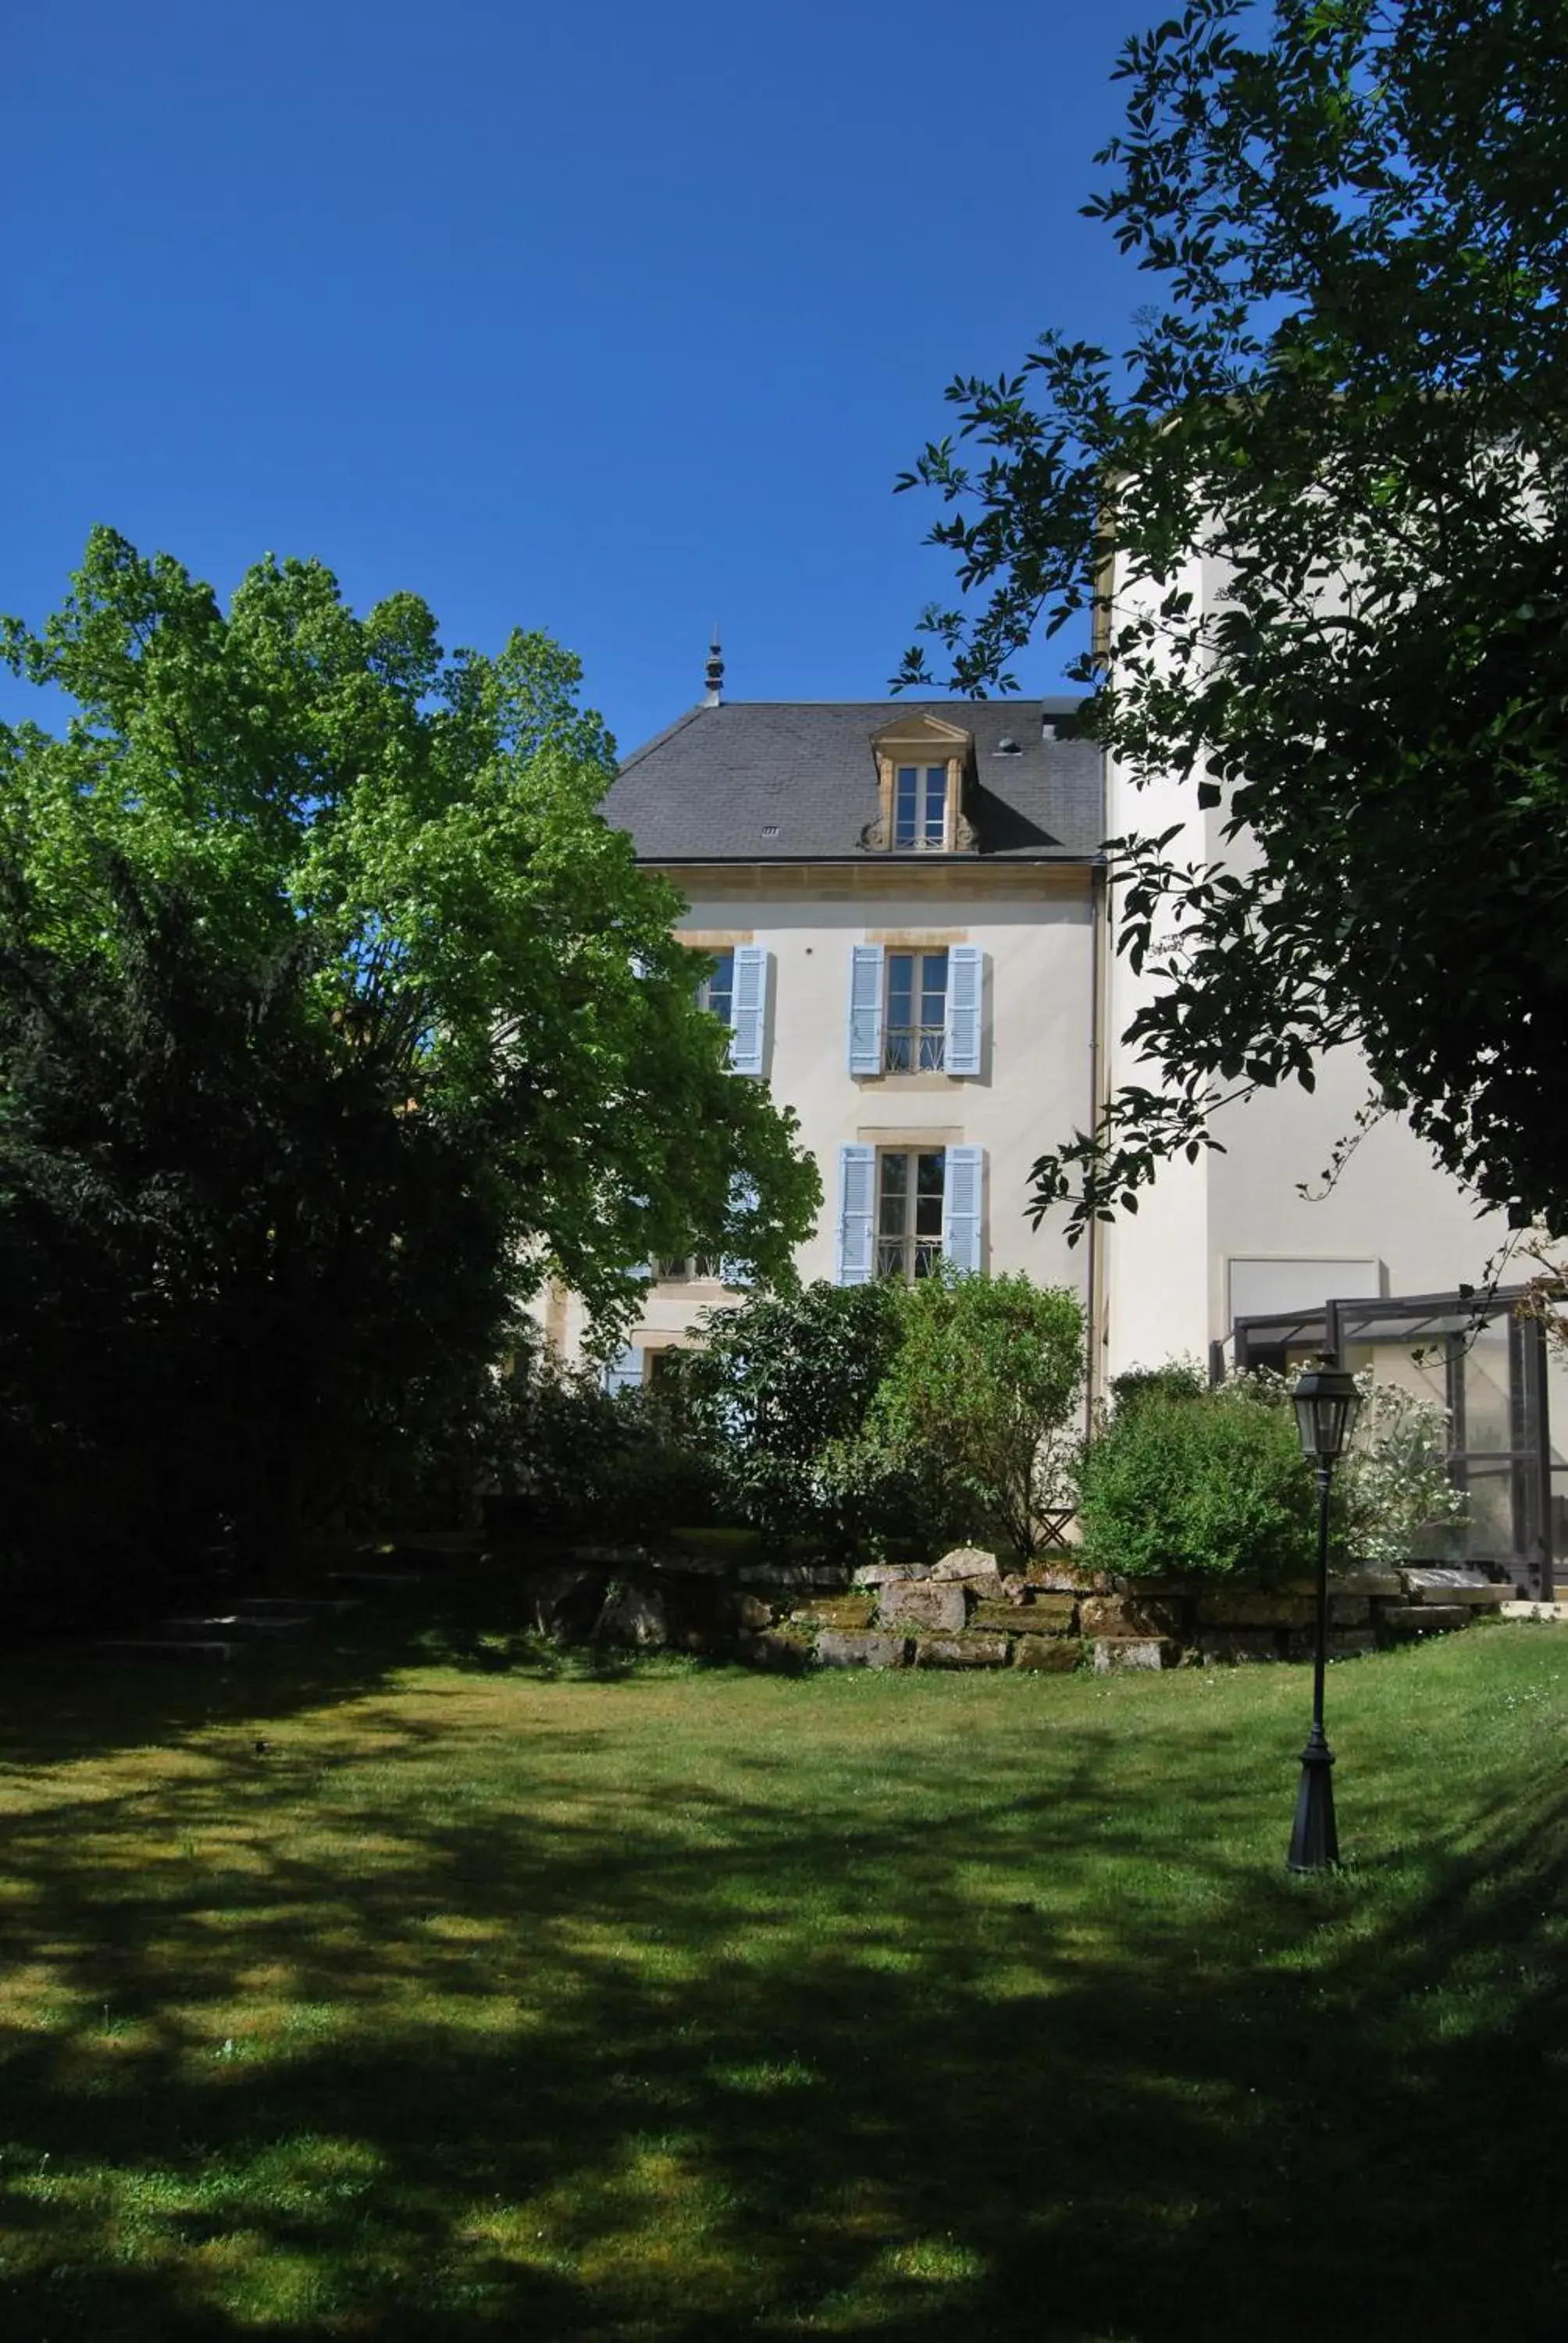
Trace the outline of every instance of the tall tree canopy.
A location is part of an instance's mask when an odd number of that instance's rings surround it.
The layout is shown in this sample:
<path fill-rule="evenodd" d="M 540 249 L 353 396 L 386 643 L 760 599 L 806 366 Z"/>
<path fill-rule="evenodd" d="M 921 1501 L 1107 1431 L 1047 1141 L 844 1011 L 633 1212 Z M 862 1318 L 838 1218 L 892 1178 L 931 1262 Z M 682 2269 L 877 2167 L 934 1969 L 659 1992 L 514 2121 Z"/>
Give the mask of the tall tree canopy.
<path fill-rule="evenodd" d="M 305 1475 L 322 1496 L 329 1455 L 349 1478 L 497 1354 L 510 1314 L 551 1273 L 569 1281 L 611 1332 L 640 1295 L 639 1265 L 654 1255 L 718 1251 L 763 1279 L 784 1273 L 819 1201 L 816 1171 L 762 1085 L 728 1073 L 725 1034 L 694 996 L 704 963 L 671 939 L 679 901 L 596 811 L 616 768 L 608 735 L 577 703 L 577 662 L 540 635 L 514 635 L 498 656 L 443 652 L 429 609 L 405 593 L 357 618 L 319 564 L 266 560 L 249 572 L 226 608 L 176 563 L 96 531 L 65 606 L 39 630 L 5 621 L 4 650 L 15 674 L 66 696 L 65 727 L 0 726 L 0 1248 L 16 1309 L 0 1351 L 0 1432 L 42 1459 L 134 1454 L 139 1439 L 115 1434 L 136 1388 L 160 1391 L 164 1426 L 216 1406 L 205 1453 L 223 1458 L 231 1515 Z"/>
<path fill-rule="evenodd" d="M 1514 1221 L 1568 1229 L 1568 1101 L 1560 1038 L 1568 1011 L 1568 13 L 1558 0 L 1282 0 L 1267 17 L 1242 0 L 1191 0 L 1180 15 L 1125 48 L 1126 127 L 1101 154 L 1112 183 L 1088 206 L 1159 287 L 1124 357 L 1048 333 L 1012 377 L 954 383 L 958 435 L 930 447 L 901 485 L 933 488 L 950 507 L 931 534 L 955 552 L 966 604 L 926 617 L 956 689 L 1007 689 L 1009 661 L 1034 634 L 1092 614 L 1091 725 L 1134 780 L 1187 775 L 1215 818 L 1208 860 L 1177 859 L 1166 836 L 1118 840 L 1125 949 L 1162 980 L 1129 1030 L 1150 1078 L 1114 1095 L 1099 1131 L 1078 1134 L 1036 1164 L 1036 1210 L 1070 1195 L 1076 1228 L 1135 1195 L 1166 1157 L 1211 1144 L 1215 1101 L 1292 1079 L 1311 1087 L 1314 1060 L 1336 1044 L 1360 1045 L 1382 1103 L 1404 1110 L 1446 1168 Z M 929 680 L 924 647 L 907 658 L 904 680 Z"/>

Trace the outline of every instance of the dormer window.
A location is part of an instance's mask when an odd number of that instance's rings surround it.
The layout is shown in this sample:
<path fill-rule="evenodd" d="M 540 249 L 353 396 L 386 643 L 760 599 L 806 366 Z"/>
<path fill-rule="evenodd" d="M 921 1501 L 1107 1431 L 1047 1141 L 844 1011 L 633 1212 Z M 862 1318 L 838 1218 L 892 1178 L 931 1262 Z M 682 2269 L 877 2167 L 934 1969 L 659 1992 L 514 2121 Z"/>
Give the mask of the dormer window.
<path fill-rule="evenodd" d="M 946 840 L 950 769 L 947 764 L 895 767 L 893 845 L 896 850 L 941 850 Z"/>
<path fill-rule="evenodd" d="M 869 850 L 898 853 L 955 852 L 973 849 L 974 832 L 962 809 L 966 783 L 974 764 L 973 737 L 968 730 L 930 713 L 903 714 L 871 739 L 879 774 L 879 815 L 862 833 L 861 843 Z"/>

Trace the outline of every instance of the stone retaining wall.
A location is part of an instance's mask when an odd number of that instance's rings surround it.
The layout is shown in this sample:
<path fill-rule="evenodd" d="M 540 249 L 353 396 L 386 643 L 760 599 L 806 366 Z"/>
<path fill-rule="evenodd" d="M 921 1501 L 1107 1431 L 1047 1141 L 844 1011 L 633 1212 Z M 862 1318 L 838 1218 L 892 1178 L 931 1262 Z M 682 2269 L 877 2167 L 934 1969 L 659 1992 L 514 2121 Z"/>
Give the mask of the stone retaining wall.
<path fill-rule="evenodd" d="M 1201 1588 L 1174 1582 L 1114 1585 L 1045 1562 L 1009 1574 L 983 1549 L 958 1549 L 933 1564 L 880 1564 L 848 1574 L 829 1562 L 726 1564 L 630 1551 L 585 1553 L 533 1581 L 535 1626 L 561 1639 L 732 1655 L 759 1666 L 796 1671 L 810 1667 L 1018 1668 L 1053 1673 L 1310 1660 L 1313 1649 L 1314 1594 L 1309 1581 L 1266 1592 Z M 1353 1569 L 1331 1584 L 1329 1654 L 1340 1658 L 1466 1626 L 1511 1600 L 1513 1589 L 1474 1568 Z"/>

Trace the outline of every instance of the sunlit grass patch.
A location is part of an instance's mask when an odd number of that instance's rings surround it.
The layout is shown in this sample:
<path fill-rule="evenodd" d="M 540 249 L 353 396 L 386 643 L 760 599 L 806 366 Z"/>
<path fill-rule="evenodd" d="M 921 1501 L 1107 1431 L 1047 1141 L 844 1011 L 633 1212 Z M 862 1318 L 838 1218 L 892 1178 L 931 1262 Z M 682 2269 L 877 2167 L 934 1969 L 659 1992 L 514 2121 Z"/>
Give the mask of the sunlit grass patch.
<path fill-rule="evenodd" d="M 502 1673 L 394 1653 L 367 1671 L 346 1644 L 340 1691 L 283 1654 L 267 1684 L 176 1687 L 126 1673 L 95 1694 L 16 1670 L 4 1690 L 6 1968 L 0 1977 L 0 2333 L 121 2343 L 253 2334 L 727 2343 L 730 2334 L 1020 2338 L 1547 2334 L 1554 2329 L 1553 2059 L 1560 2056 L 1567 1656 L 1548 1633 L 1503 1631 L 1334 1672 L 1331 1693 L 1346 1871 L 1309 1884 L 1283 1874 L 1306 1684 L 1289 1670 L 1147 1679 L 828 1677 L 789 1683 L 686 1665 Z M 1487 2277 L 1467 2253 L 1474 2205 L 1507 2195 L 1513 2246 Z"/>

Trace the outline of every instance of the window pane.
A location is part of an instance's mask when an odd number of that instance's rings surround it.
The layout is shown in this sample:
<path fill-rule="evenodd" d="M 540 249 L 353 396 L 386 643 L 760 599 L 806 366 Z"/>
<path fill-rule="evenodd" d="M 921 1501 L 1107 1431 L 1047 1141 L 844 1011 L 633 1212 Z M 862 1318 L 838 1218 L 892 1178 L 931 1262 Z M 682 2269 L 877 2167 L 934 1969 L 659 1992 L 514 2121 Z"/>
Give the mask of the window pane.
<path fill-rule="evenodd" d="M 907 1025 L 910 1021 L 909 1012 L 914 989 L 915 955 L 907 953 L 891 953 L 887 957 L 890 1022 Z"/>
<path fill-rule="evenodd" d="M 895 809 L 895 843 L 899 845 L 914 845 L 918 826 L 918 776 L 917 768 L 898 768 L 896 778 Z"/>
<path fill-rule="evenodd" d="M 941 845 L 943 838 L 947 777 L 945 767 L 925 769 L 924 842 L 928 845 Z"/>
<path fill-rule="evenodd" d="M 940 1153 L 920 1153 L 917 1161 L 917 1190 L 915 1206 L 915 1234 L 921 1240 L 940 1240 L 942 1227 L 945 1156 Z"/>
<path fill-rule="evenodd" d="M 703 1005 L 728 1025 L 732 1021 L 734 975 L 734 950 L 727 950 L 716 955 L 715 971 L 699 990 Z"/>

